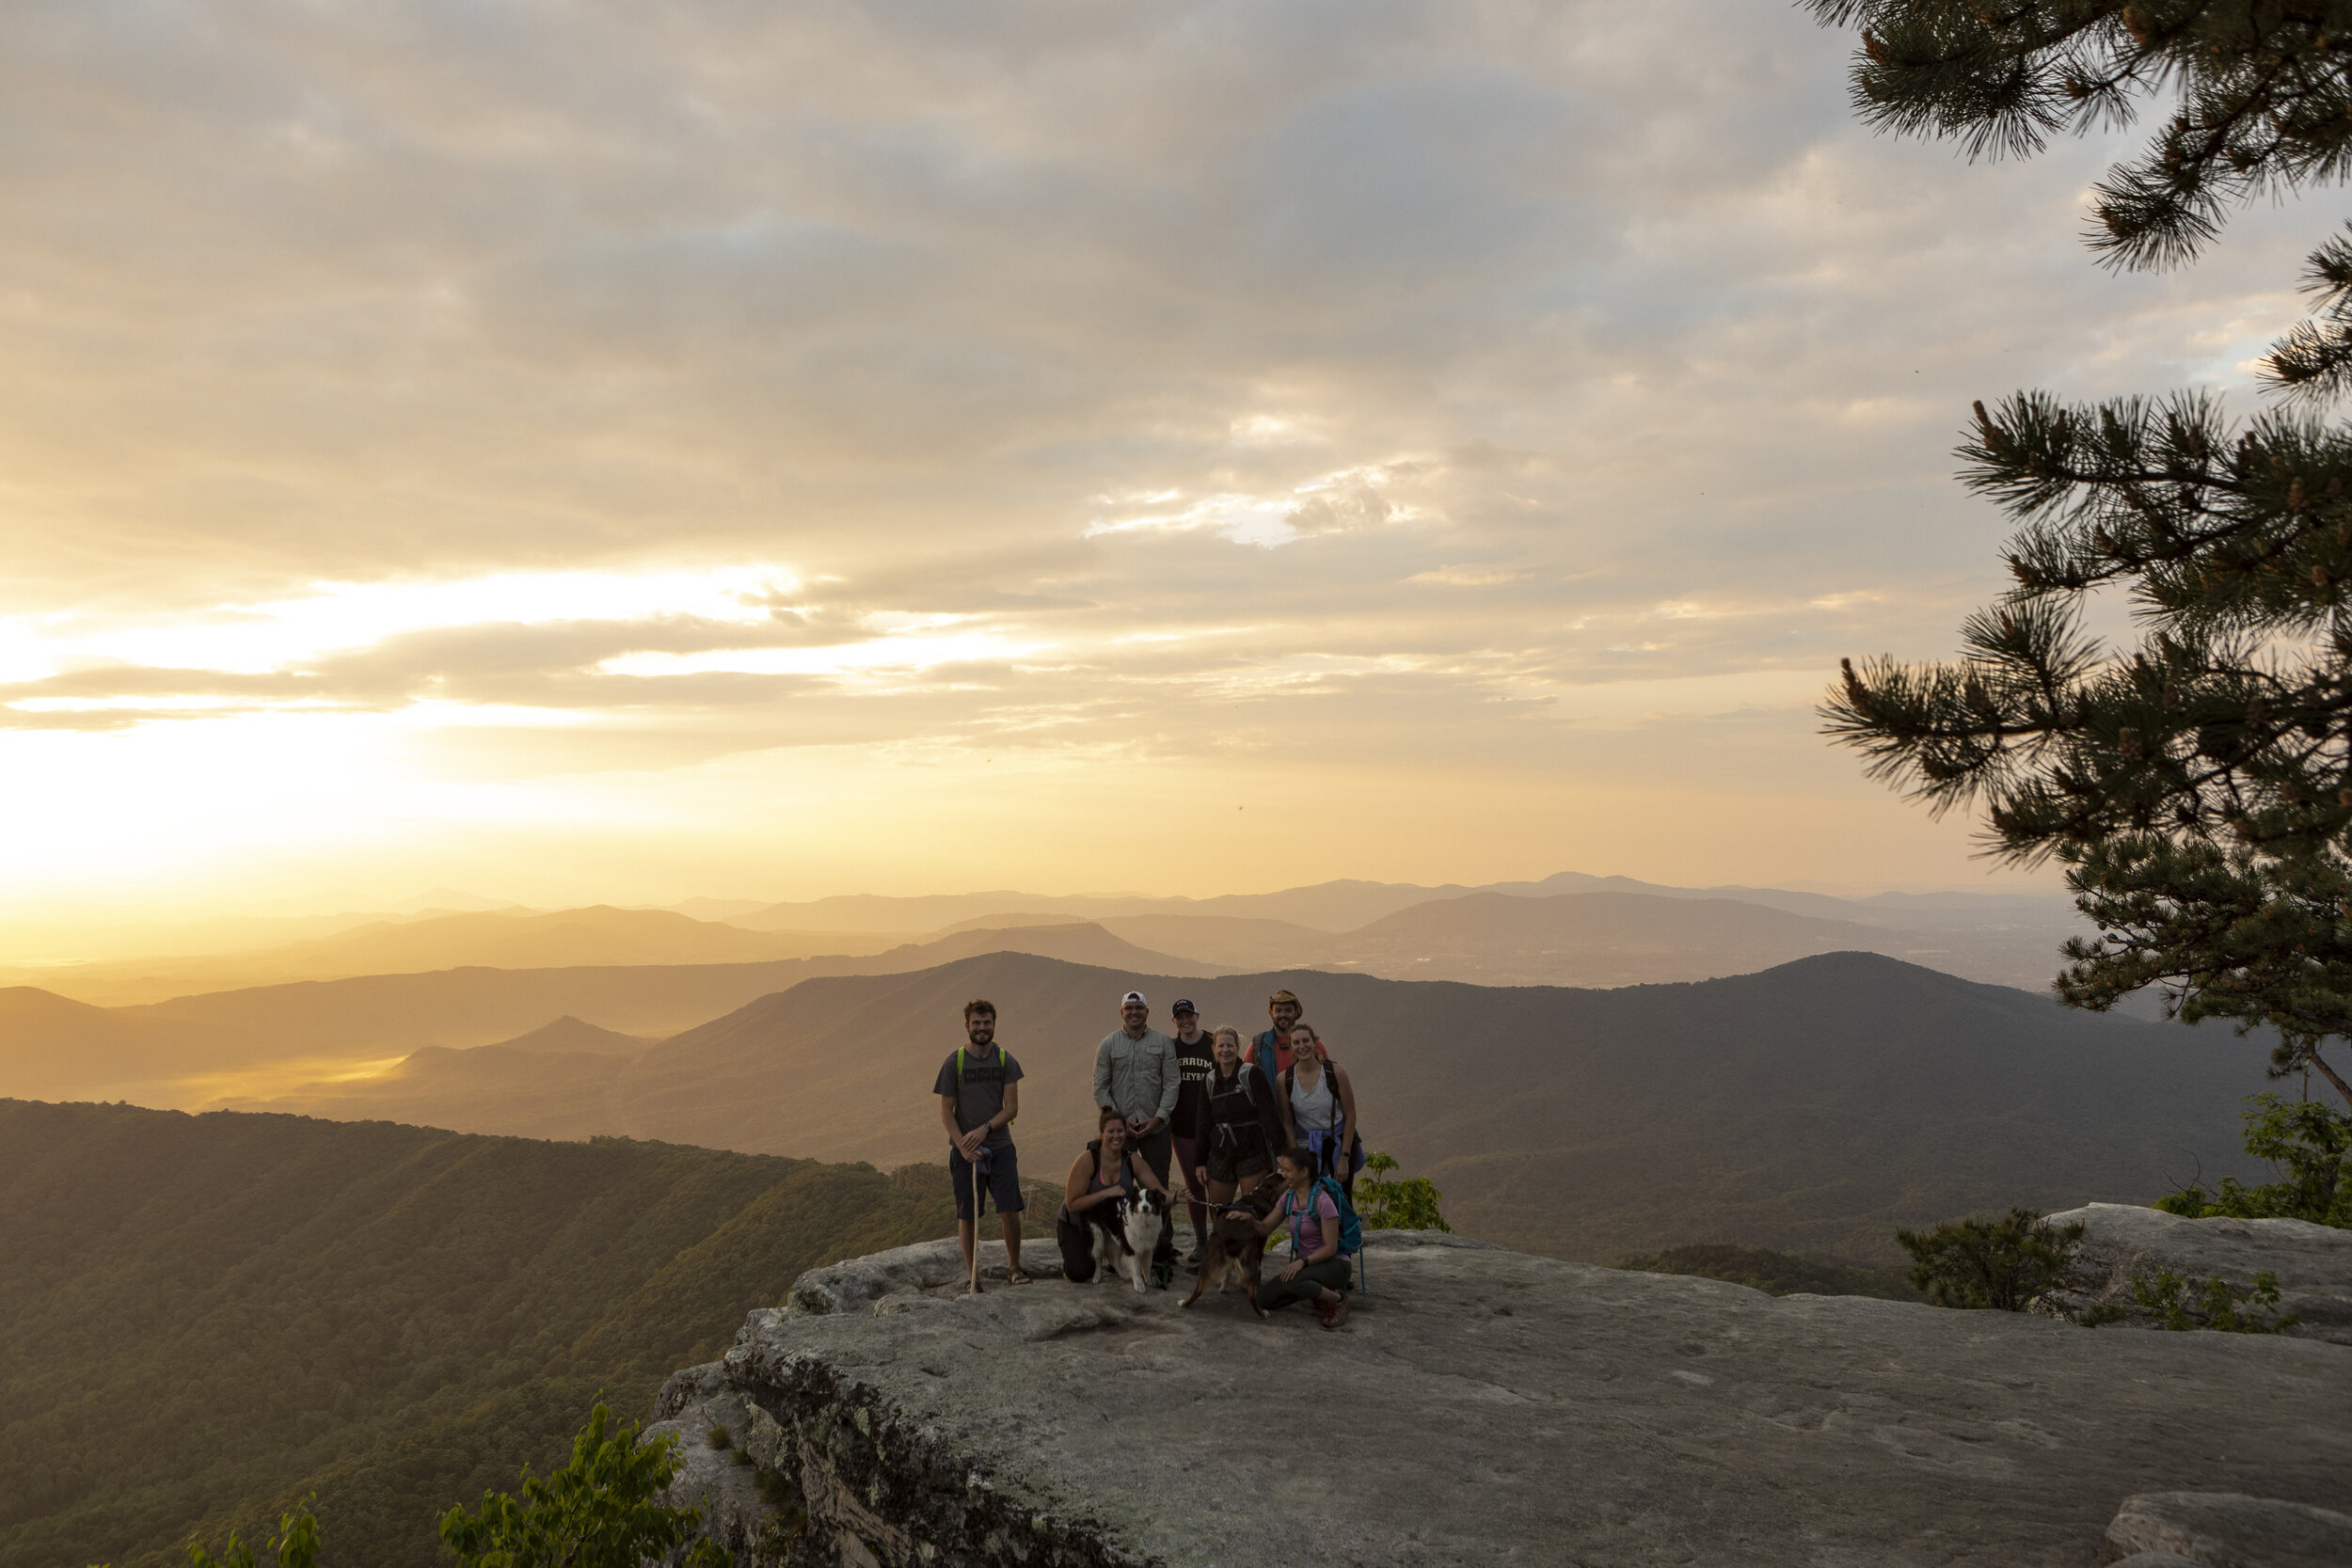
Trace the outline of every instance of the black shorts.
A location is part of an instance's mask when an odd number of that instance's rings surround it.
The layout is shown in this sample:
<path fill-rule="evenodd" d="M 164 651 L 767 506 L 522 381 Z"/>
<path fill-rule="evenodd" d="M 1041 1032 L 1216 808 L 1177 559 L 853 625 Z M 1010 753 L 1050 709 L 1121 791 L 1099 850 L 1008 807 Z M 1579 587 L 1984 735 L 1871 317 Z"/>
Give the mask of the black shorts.
<path fill-rule="evenodd" d="M 1000 1214 L 1021 1213 L 1025 1205 L 1019 1179 L 1014 1148 L 1009 1145 L 984 1151 L 991 1168 L 979 1180 L 992 1204 Z M 976 1220 L 973 1165 L 951 1145 L 948 1164 L 959 1221 Z"/>
<path fill-rule="evenodd" d="M 1272 1161 L 1262 1136 L 1214 1137 L 1204 1163 L 1212 1182 L 1235 1184 L 1271 1170 Z"/>

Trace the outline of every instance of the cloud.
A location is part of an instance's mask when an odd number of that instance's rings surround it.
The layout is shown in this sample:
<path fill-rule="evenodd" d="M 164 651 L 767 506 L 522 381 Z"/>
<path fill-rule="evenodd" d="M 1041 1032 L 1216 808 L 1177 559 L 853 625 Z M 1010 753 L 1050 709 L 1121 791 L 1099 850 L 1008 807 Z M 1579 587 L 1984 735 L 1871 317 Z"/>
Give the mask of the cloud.
<path fill-rule="evenodd" d="M 1036 740 L 1115 724 L 1142 766 L 1228 741 L 1227 721 L 1376 760 L 1415 725 L 1442 724 L 1464 765 L 1548 778 L 1569 753 L 1595 777 L 1643 775 L 1648 758 L 1577 726 L 1593 691 L 1622 687 L 1800 692 L 1846 652 L 1936 653 L 1965 609 L 1998 588 L 1999 519 L 1948 482 L 1967 400 L 2037 383 L 2079 396 L 2198 381 L 2222 385 L 2294 308 L 2286 286 L 2316 225 L 2295 207 L 2252 215 L 2193 274 L 2116 280 L 2088 263 L 2074 238 L 2098 142 L 1997 167 L 1863 133 L 1845 105 L 1844 40 L 1784 8 L 1693 0 L 1642 5 L 1233 0 L 1152 8 L 512 5 L 354 11 L 264 0 L 207 13 L 132 1 L 0 12 L 0 724 L 28 733 L 373 721 L 405 736 L 547 725 L 498 768 L 686 767 L 777 749 Z M 1795 697 L 1781 719 L 1790 746 L 1818 745 Z"/>
<path fill-rule="evenodd" d="M 1451 587 L 1489 587 L 1516 581 L 1525 575 L 1521 569 L 1497 565 L 1460 564 L 1434 567 L 1413 574 L 1404 581 Z"/>

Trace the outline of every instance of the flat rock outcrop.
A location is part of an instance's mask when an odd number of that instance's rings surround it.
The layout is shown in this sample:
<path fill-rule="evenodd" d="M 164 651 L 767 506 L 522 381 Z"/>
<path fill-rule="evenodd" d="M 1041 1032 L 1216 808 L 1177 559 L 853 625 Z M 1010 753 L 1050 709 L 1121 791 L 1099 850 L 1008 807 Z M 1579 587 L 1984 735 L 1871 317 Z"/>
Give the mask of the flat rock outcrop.
<path fill-rule="evenodd" d="M 2285 1332 L 2352 1347 L 2352 1232 L 2289 1219 L 2185 1218 L 2145 1207 L 2098 1203 L 2047 1216 L 2054 1227 L 2078 1221 L 2086 1226 L 2065 1289 L 2047 1304 L 2078 1316 L 2095 1306 L 2122 1309 L 2126 1323 L 2152 1324 L 2154 1315 L 2136 1307 L 2132 1281 L 2168 1271 L 2196 1285 L 2216 1275 L 2239 1288 L 2250 1287 L 2259 1272 L 2275 1274 L 2281 1295 L 2275 1311 L 2300 1315 L 2302 1322 Z"/>
<path fill-rule="evenodd" d="M 2185 1563 L 2202 1568 L 2342 1568 L 2352 1561 L 2352 1514 L 2235 1493 L 2169 1492 L 2128 1497 L 2106 1530 L 2106 1549 L 2123 1568 L 2172 1568 Z"/>
<path fill-rule="evenodd" d="M 2117 1536 L 2124 1499 L 2184 1488 L 2257 1494 L 2318 1510 L 2352 1505 L 2352 1351 L 2308 1338 L 2090 1329 L 2026 1313 L 1964 1312 L 1854 1297 L 1771 1297 L 1732 1284 L 1560 1263 L 1426 1232 L 1375 1232 L 1366 1259 L 1372 1295 L 1334 1332 L 1295 1307 L 1260 1323 L 1235 1293 L 1179 1309 L 1180 1293 L 1043 1280 L 963 1300 L 952 1243 L 903 1249 L 803 1275 L 787 1307 L 753 1313 L 725 1360 L 674 1376 L 656 1411 L 691 1452 L 675 1496 L 707 1502 L 713 1530 L 747 1565 L 1292 1564 L 1396 1568 L 1524 1563 L 2085 1568 L 2106 1558 L 2161 1550 L 2215 1568 L 2187 1533 Z M 726 1451 L 706 1444 L 714 1424 L 729 1427 Z"/>

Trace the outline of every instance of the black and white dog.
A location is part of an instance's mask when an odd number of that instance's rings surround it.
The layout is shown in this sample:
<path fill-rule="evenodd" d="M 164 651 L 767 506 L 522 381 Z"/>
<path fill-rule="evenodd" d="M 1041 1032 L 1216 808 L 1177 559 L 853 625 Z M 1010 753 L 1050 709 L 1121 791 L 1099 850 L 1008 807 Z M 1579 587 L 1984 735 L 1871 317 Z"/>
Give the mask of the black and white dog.
<path fill-rule="evenodd" d="M 1115 1223 L 1096 1226 L 1094 1243 L 1097 1280 L 1107 1281 L 1115 1275 L 1126 1278 L 1139 1293 L 1148 1291 L 1152 1260 L 1166 1225 L 1168 1200 L 1162 1193 L 1147 1188 L 1108 1207 L 1116 1210 Z"/>

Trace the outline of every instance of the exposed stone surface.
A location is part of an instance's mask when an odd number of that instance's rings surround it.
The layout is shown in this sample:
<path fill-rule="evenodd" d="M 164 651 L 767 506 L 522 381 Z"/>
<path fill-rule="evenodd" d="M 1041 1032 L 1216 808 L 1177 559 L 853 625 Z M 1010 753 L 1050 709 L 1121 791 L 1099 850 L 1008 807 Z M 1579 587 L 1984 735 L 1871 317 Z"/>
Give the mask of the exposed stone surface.
<path fill-rule="evenodd" d="M 721 1503 L 718 1531 L 752 1564 L 1250 1564 L 1702 1563 L 2089 1568 L 2122 1497 L 2181 1486 L 2235 1487 L 2337 1508 L 2352 1500 L 2352 1354 L 2330 1344 L 2269 1337 L 2088 1330 L 2045 1318 L 1839 1297 L 1771 1297 L 1732 1284 L 1566 1264 L 1423 1233 L 1382 1232 L 1367 1257 L 1373 1293 L 1336 1333 L 1295 1307 L 1259 1323 L 1235 1293 L 1179 1310 L 1180 1293 L 1040 1281 L 965 1299 L 953 1243 L 930 1243 L 804 1275 L 789 1308 L 754 1312 L 724 1362 L 674 1377 L 660 1410 L 692 1447 L 725 1411 L 756 1459 L 796 1481 L 805 1516 L 750 1513 L 707 1446 L 677 1491 Z"/>
<path fill-rule="evenodd" d="M 2306 1505 L 2233 1493 L 2163 1492 L 2127 1497 L 2106 1533 L 2107 1548 L 2122 1562 L 2150 1568 L 2152 1562 L 2188 1562 L 2207 1568 L 2342 1568 L 2352 1561 L 2352 1515 Z"/>
<path fill-rule="evenodd" d="M 933 1291 L 967 1283 L 959 1243 L 950 1238 L 882 1251 L 803 1273 L 790 1289 L 783 1309 L 789 1317 L 870 1311 L 874 1303 L 888 1295 Z M 983 1242 L 977 1246 L 982 1290 L 1007 1289 L 1006 1249 L 1002 1241 Z M 1024 1272 L 1037 1277 L 1060 1276 L 1058 1254 L 1049 1235 L 1042 1244 L 1033 1239 L 1024 1243 Z"/>
<path fill-rule="evenodd" d="M 668 1418 L 647 1426 L 648 1435 L 676 1434 L 682 1465 L 668 1495 L 702 1509 L 705 1532 L 747 1563 L 779 1556 L 802 1527 L 796 1507 L 776 1508 L 761 1496 L 760 1474 L 785 1474 L 785 1435 L 775 1420 L 743 1392 L 728 1388 L 716 1377 L 700 1378 L 695 1388 L 682 1389 L 675 1376 L 664 1389 L 659 1404 L 672 1404 L 675 1395 L 686 1396 L 669 1411 L 656 1410 Z M 726 1433 L 727 1448 L 716 1448 L 710 1440 L 719 1429 Z"/>
<path fill-rule="evenodd" d="M 2054 1226 L 2081 1220 L 2087 1227 L 2065 1291 L 2049 1304 L 2078 1314 L 2096 1305 L 2124 1308 L 2127 1323 L 2152 1326 L 2155 1316 L 2135 1306 L 2131 1280 L 2169 1270 L 2195 1284 L 2217 1275 L 2235 1286 L 2249 1287 L 2258 1272 L 2274 1273 L 2280 1288 L 2280 1312 L 2299 1314 L 2303 1321 L 2289 1333 L 2352 1346 L 2352 1233 L 2294 1219 L 2191 1219 L 2137 1206 L 2097 1203 L 2048 1216 Z"/>

